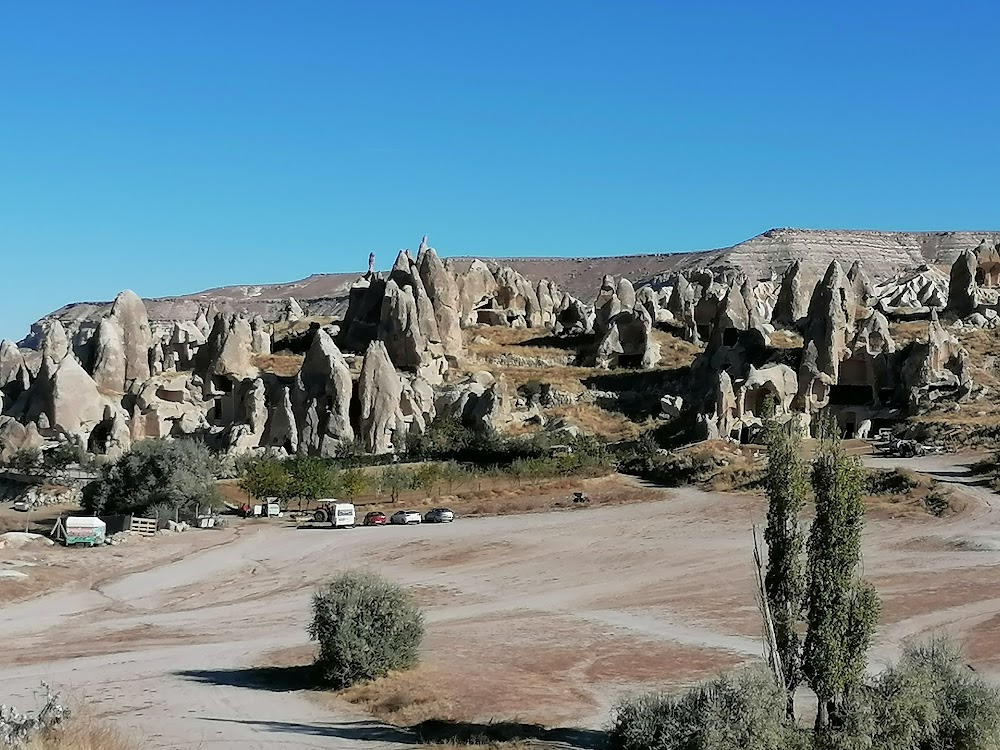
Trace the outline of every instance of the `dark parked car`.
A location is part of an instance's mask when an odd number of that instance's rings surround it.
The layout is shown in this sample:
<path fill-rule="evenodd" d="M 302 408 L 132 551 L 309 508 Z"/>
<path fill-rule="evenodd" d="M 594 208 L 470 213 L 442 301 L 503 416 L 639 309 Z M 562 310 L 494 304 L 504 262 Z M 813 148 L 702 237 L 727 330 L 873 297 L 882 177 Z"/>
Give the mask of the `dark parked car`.
<path fill-rule="evenodd" d="M 454 520 L 455 516 L 452 510 L 445 508 L 434 508 L 427 512 L 424 517 L 424 522 L 429 523 L 440 523 L 451 522 Z"/>
<path fill-rule="evenodd" d="M 363 526 L 370 526 L 385 525 L 387 522 L 387 516 L 383 513 L 379 511 L 373 511 L 366 514 L 363 521 Z"/>

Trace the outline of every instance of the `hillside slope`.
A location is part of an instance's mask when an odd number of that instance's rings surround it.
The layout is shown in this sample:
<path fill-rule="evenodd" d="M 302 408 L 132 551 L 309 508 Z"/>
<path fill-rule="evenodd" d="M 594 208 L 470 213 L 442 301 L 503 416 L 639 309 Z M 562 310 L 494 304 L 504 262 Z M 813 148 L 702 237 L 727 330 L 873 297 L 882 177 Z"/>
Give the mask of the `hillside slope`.
<path fill-rule="evenodd" d="M 781 274 L 793 260 L 801 260 L 807 272 L 819 277 L 833 258 L 847 266 L 860 259 L 872 278 L 886 277 L 906 268 L 926 264 L 948 266 L 962 250 L 975 248 L 981 240 L 1000 241 L 1000 232 L 889 232 L 849 230 L 774 229 L 727 248 L 694 252 L 612 256 L 593 258 L 507 258 L 485 259 L 489 263 L 509 265 L 533 281 L 547 278 L 581 299 L 592 301 L 604 275 L 625 276 L 636 283 L 656 279 L 662 280 L 675 271 L 703 269 L 737 270 L 755 279 Z M 193 320 L 202 306 L 274 319 L 285 310 L 290 296 L 308 305 L 310 314 L 336 316 L 343 314 L 350 285 L 361 274 L 364 258 L 359 254 L 359 272 L 350 274 L 316 274 L 305 279 L 286 283 L 223 287 L 185 295 L 147 300 L 151 321 Z M 48 315 L 72 323 L 98 319 L 107 312 L 108 303 L 72 303 Z M 457 270 L 465 270 L 473 259 L 469 257 L 453 257 L 448 263 Z"/>

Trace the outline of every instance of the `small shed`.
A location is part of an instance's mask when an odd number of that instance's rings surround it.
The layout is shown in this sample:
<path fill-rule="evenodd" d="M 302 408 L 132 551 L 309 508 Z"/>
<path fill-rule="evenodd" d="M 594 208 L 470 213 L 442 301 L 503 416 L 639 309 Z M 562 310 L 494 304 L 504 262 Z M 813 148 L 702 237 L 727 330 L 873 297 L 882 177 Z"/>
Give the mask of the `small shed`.
<path fill-rule="evenodd" d="M 104 521 L 96 517 L 75 517 L 71 516 L 61 520 L 57 525 L 53 535 L 61 538 L 66 546 L 80 544 L 92 546 L 104 544 L 105 540 L 107 527 Z"/>

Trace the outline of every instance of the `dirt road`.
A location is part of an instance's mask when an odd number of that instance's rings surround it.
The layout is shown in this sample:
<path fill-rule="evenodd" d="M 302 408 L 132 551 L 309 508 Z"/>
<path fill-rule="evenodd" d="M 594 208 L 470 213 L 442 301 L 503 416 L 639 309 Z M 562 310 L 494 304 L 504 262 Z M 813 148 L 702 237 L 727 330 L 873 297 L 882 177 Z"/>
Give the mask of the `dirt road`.
<path fill-rule="evenodd" d="M 147 571 L 112 578 L 91 589 L 72 590 L 0 609 L 4 648 L 0 658 L 0 702 L 27 703 L 40 680 L 66 685 L 149 738 L 149 748 L 345 748 L 413 742 L 395 730 L 381 728 L 344 701 L 321 706 L 303 695 L 264 681 L 250 668 L 265 662 L 268 652 L 305 645 L 310 592 L 326 575 L 348 567 L 369 567 L 413 587 L 427 608 L 428 627 L 421 687 L 442 713 L 467 719 L 512 718 L 560 726 L 600 728 L 618 695 L 642 688 L 685 684 L 760 654 L 759 622 L 754 598 L 750 527 L 764 521 L 761 499 L 683 489 L 663 502 L 459 521 L 441 526 L 306 530 L 262 525 L 211 549 Z M 874 660 L 890 658 L 904 637 L 941 628 L 967 639 L 972 663 L 988 672 L 999 666 L 1000 534 L 993 493 L 970 485 L 966 512 L 950 518 L 872 520 L 865 534 L 865 569 L 883 596 L 885 609 Z M 962 468 L 946 458 L 925 468 L 958 482 Z"/>

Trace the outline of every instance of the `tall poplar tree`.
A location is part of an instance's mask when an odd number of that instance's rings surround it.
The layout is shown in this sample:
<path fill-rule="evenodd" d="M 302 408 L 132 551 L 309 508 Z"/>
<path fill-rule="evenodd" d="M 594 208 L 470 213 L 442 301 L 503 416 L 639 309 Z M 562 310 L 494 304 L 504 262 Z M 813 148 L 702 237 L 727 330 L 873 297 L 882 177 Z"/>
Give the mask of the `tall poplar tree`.
<path fill-rule="evenodd" d="M 806 466 L 800 457 L 801 437 L 796 424 L 792 422 L 790 431 L 770 418 L 765 421 L 764 437 L 768 450 L 766 490 L 768 500 L 767 523 L 764 533 L 768 554 L 764 586 L 774 627 L 775 639 L 787 691 L 787 711 L 790 718 L 794 718 L 794 693 L 801 680 L 801 637 L 798 629 L 802 618 L 805 583 L 802 555 L 804 539 L 799 517 L 808 493 L 808 475 Z"/>
<path fill-rule="evenodd" d="M 834 426 L 828 422 L 821 426 L 822 442 L 813 465 L 812 482 L 816 506 L 816 516 L 810 530 L 807 547 L 807 572 L 806 619 L 808 626 L 803 653 L 803 673 L 817 696 L 818 705 L 816 731 L 825 730 L 829 724 L 831 707 L 837 707 L 861 683 L 868 650 L 879 614 L 879 600 L 873 588 L 858 578 L 864 510 L 862 499 L 864 469 L 856 458 L 844 453 Z"/>

